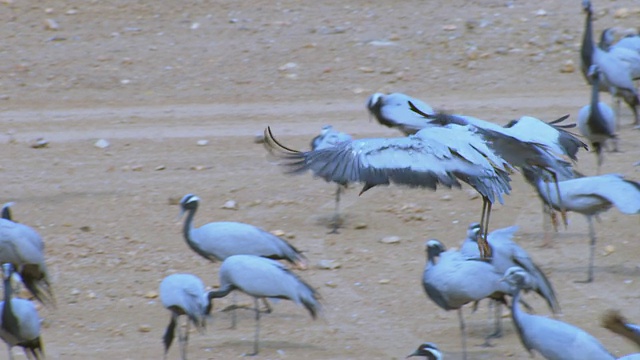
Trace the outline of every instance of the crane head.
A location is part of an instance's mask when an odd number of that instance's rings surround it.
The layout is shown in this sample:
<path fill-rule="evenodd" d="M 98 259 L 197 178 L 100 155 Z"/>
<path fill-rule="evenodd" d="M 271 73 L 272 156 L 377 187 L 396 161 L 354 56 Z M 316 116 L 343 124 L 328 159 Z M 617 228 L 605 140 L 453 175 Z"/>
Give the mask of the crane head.
<path fill-rule="evenodd" d="M 406 358 L 418 356 L 426 357 L 428 359 L 440 360 L 443 359 L 442 354 L 439 348 L 433 343 L 429 342 L 425 342 L 418 347 L 413 353 L 409 354 Z"/>

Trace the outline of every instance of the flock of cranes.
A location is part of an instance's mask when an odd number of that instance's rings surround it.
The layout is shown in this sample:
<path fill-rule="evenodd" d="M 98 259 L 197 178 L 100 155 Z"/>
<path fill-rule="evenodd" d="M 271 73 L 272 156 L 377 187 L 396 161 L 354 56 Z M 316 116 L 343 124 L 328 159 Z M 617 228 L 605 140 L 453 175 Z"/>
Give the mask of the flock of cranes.
<path fill-rule="evenodd" d="M 590 243 L 586 282 L 594 281 L 593 267 L 596 239 L 593 218 L 615 206 L 623 214 L 640 215 L 640 184 L 616 174 L 600 174 L 606 142 L 615 141 L 619 113 L 598 98 L 603 90 L 624 101 L 634 113 L 634 125 L 640 125 L 640 99 L 633 81 L 640 78 L 640 38 L 627 38 L 613 44 L 611 29 L 605 30 L 599 45 L 593 39 L 591 2 L 584 0 L 585 28 L 581 51 L 582 71 L 591 88 L 590 102 L 579 111 L 576 124 L 566 124 L 567 115 L 550 121 L 524 116 L 503 126 L 471 116 L 439 112 L 423 101 L 401 93 L 373 93 L 366 103 L 369 114 L 381 124 L 401 131 L 405 137 L 356 139 L 327 125 L 311 142 L 311 150 L 297 151 L 277 140 L 270 127 L 264 130 L 265 146 L 279 161 L 287 174 L 311 172 L 315 176 L 336 184 L 335 211 L 332 221 L 332 233 L 337 233 L 340 226 L 340 194 L 347 186 L 356 183 L 363 184 L 360 195 L 373 187 L 390 184 L 435 190 L 439 187 L 461 188 L 463 182 L 477 191 L 482 200 L 479 222 L 470 224 L 459 250 L 449 249 L 438 239 L 426 241 L 426 263 L 422 277 L 422 285 L 427 297 L 443 310 L 457 310 L 463 353 L 467 359 L 467 333 L 462 309 L 466 305 L 488 299 L 495 303 L 495 328 L 486 338 L 486 343 L 502 335 L 502 305 L 510 305 L 512 321 L 522 344 L 528 352 L 535 351 L 547 359 L 615 359 L 598 340 L 580 328 L 559 320 L 526 312 L 520 306 L 530 308 L 521 296 L 522 291 L 533 291 L 543 298 L 554 316 L 562 312 L 552 283 L 523 247 L 512 240 L 518 226 L 489 231 L 492 207 L 496 201 L 503 203 L 512 190 L 510 183 L 514 174 L 519 172 L 538 195 L 557 227 L 555 212 L 560 212 L 563 222 L 567 226 L 566 212 L 578 212 L 587 218 Z M 197 195 L 187 193 L 179 203 L 184 218 L 183 236 L 189 248 L 210 262 L 221 262 L 218 271 L 218 288 L 209 291 L 199 277 L 186 273 L 172 274 L 162 280 L 159 290 L 160 301 L 171 315 L 162 340 L 166 359 L 177 332 L 181 358 L 186 360 L 190 326 L 203 333 L 213 308 L 214 299 L 223 298 L 237 290 L 252 297 L 254 302 L 255 324 L 253 348 L 247 355 L 257 355 L 260 350 L 260 323 L 262 315 L 273 311 L 268 299 L 287 299 L 305 308 L 314 320 L 323 313 L 320 293 L 293 270 L 307 268 L 308 258 L 289 242 L 261 228 L 241 222 L 220 221 L 194 227 L 194 218 L 201 200 Z M 36 230 L 12 220 L 11 204 L 4 204 L 0 221 L 0 261 L 3 273 L 4 301 L 0 303 L 0 336 L 8 346 L 10 359 L 14 345 L 22 347 L 29 359 L 45 358 L 39 316 L 33 302 L 15 297 L 12 279 L 19 279 L 36 300 L 55 309 L 55 299 L 44 256 L 44 243 Z M 573 169 L 578 153 L 588 145 L 567 130 L 575 125 L 597 155 L 598 176 L 584 176 Z M 605 322 L 612 330 L 640 343 L 640 328 L 614 316 Z M 409 357 L 443 359 L 443 352 L 434 343 L 424 342 Z M 640 354 L 632 354 L 619 359 L 640 359 Z M 232 328 L 237 324 L 234 299 Z M 184 315 L 184 326 L 178 320 Z"/>

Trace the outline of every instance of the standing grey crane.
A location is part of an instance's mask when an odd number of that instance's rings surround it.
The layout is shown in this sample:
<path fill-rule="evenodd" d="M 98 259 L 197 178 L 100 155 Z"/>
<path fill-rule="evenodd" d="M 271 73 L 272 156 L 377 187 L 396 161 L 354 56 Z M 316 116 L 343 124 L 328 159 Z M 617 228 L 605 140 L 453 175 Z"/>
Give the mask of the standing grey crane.
<path fill-rule="evenodd" d="M 313 138 L 311 145 L 312 150 L 316 150 L 334 146 L 346 141 L 351 141 L 352 139 L 351 135 L 336 130 L 335 131 L 331 125 L 325 125 L 322 129 L 321 134 Z M 329 233 L 337 233 L 341 223 L 339 209 L 340 195 L 343 187 L 346 187 L 347 184 L 338 183 L 337 186 L 335 198 L 335 211 L 332 221 L 332 231 Z"/>
<path fill-rule="evenodd" d="M 637 50 L 628 48 L 624 46 L 620 46 L 617 44 L 613 44 L 614 32 L 616 31 L 612 28 L 607 28 L 602 31 L 601 37 L 598 46 L 612 56 L 622 61 L 628 68 L 632 78 L 635 80 L 640 79 L 640 54 Z"/>
<path fill-rule="evenodd" d="M 602 319 L 602 326 L 613 332 L 626 338 L 630 340 L 640 347 L 640 326 L 630 323 L 621 315 L 619 311 L 609 310 L 604 315 Z"/>
<path fill-rule="evenodd" d="M 428 297 L 444 310 L 457 310 L 459 319 L 464 359 L 467 359 L 466 342 L 466 331 L 463 317 L 462 308 L 465 304 L 487 298 L 500 300 L 506 303 L 505 295 L 511 293 L 511 289 L 505 284 L 499 282 L 501 275 L 490 263 L 480 260 L 467 258 L 457 251 L 446 251 L 444 246 L 439 240 L 430 240 L 426 242 L 427 262 L 423 275 L 423 286 Z M 435 262 L 438 256 L 440 261 Z"/>
<path fill-rule="evenodd" d="M 511 306 L 512 319 L 522 344 L 531 355 L 533 349 L 546 359 L 551 360 L 600 360 L 615 359 L 602 345 L 596 338 L 575 326 L 554 319 L 522 312 L 518 304 L 522 289 L 531 289 L 531 277 L 525 270 L 519 267 L 512 267 L 505 273 L 503 281 L 511 285 L 516 289 Z"/>
<path fill-rule="evenodd" d="M 593 282 L 593 267 L 596 239 L 593 221 L 594 216 L 609 209 L 614 206 L 624 214 L 640 214 L 640 183 L 628 180 L 617 174 L 609 174 L 577 178 L 558 182 L 558 189 L 548 186 L 538 169 L 523 169 L 525 178 L 536 190 L 541 199 L 553 209 L 559 209 L 558 199 L 561 193 L 562 204 L 567 210 L 577 212 L 586 216 L 589 225 L 590 247 L 588 274 L 587 280 L 578 282 Z"/>
<path fill-rule="evenodd" d="M 260 312 L 258 305 L 258 298 L 274 298 L 287 299 L 305 307 L 314 320 L 321 310 L 319 295 L 316 290 L 293 273 L 280 263 L 269 259 L 251 255 L 233 255 L 224 260 L 220 268 L 219 275 L 220 286 L 218 290 L 209 292 L 209 299 L 225 297 L 231 292 L 236 289 L 254 297 L 256 327 L 255 332 L 253 353 L 248 355 L 256 355 L 259 351 Z"/>
<path fill-rule="evenodd" d="M 232 255 L 245 254 L 260 256 L 273 259 L 282 259 L 300 267 L 306 267 L 306 258 L 298 250 L 285 240 L 262 229 L 249 224 L 237 222 L 211 222 L 197 228 L 193 227 L 193 220 L 199 204 L 200 198 L 192 194 L 186 194 L 180 202 L 182 213 L 187 213 L 183 229 L 183 235 L 190 248 L 203 257 L 211 261 L 221 261 Z"/>
<path fill-rule="evenodd" d="M 425 342 L 418 347 L 413 353 L 409 354 L 406 358 L 413 357 L 417 357 L 419 356 L 425 358 L 425 360 L 442 360 L 444 357 L 442 353 L 438 347 L 433 343 L 429 342 Z"/>
<path fill-rule="evenodd" d="M 9 355 L 9 359 L 13 359 L 11 348 L 15 346 L 22 347 L 28 359 L 43 359 L 45 356 L 42 344 L 40 326 L 40 319 L 37 311 L 34 305 L 31 301 L 12 297 L 11 277 L 14 271 L 12 263 L 4 263 L 2 266 L 3 271 L 4 289 L 4 301 L 0 302 L 1 313 L 0 318 L 0 337 L 7 344 Z"/>
<path fill-rule="evenodd" d="M 160 285 L 159 291 L 161 303 L 171 312 L 171 319 L 163 337 L 163 341 L 165 349 L 164 358 L 166 359 L 168 352 L 173 340 L 178 322 L 178 318 L 182 315 L 186 315 L 187 318 L 184 333 L 181 332 L 178 326 L 178 336 L 180 347 L 181 359 L 186 360 L 187 356 L 187 348 L 189 332 L 189 326 L 191 321 L 197 329 L 202 332 L 206 326 L 206 316 L 210 314 L 211 310 L 211 303 L 202 281 L 197 276 L 190 274 L 173 274 L 164 278 Z"/>
<path fill-rule="evenodd" d="M 518 230 L 518 226 L 513 226 L 495 230 L 488 235 L 488 241 L 492 254 L 491 263 L 495 268 L 497 272 L 503 274 L 510 268 L 516 266 L 523 268 L 530 274 L 532 281 L 531 285 L 533 290 L 538 294 L 545 299 L 549 307 L 555 314 L 559 314 L 561 311 L 559 303 L 552 285 L 540 268 L 535 264 L 530 256 L 525 250 L 512 240 L 514 233 Z M 460 251 L 464 256 L 474 258 L 479 257 L 477 242 L 481 235 L 482 231 L 479 223 L 471 223 L 467 232 L 467 237 L 461 246 Z M 496 328 L 495 336 L 500 336 L 501 332 L 501 307 L 499 301 L 496 310 Z"/>
<path fill-rule="evenodd" d="M 24 285 L 33 295 L 38 300 L 46 305 L 55 306 L 55 300 L 49 279 L 44 257 L 44 244 L 40 235 L 32 228 L 26 225 L 7 219 L 3 216 L 0 220 L 0 263 L 12 263 L 17 272 L 22 278 Z M 4 205 L 9 218 L 11 217 L 8 206 Z"/>
<path fill-rule="evenodd" d="M 615 136 L 616 120 L 615 113 L 607 104 L 599 101 L 599 95 L 600 71 L 598 65 L 591 65 L 588 75 L 592 82 L 592 92 L 590 104 L 583 107 L 579 111 L 577 123 L 580 133 L 589 140 L 597 156 L 598 174 L 603 161 L 602 148 L 606 140 L 613 139 L 614 143 L 614 150 L 617 150 L 616 135 Z"/>
<path fill-rule="evenodd" d="M 634 115 L 634 125 L 640 125 L 640 115 L 638 108 L 640 101 L 637 90 L 633 82 L 633 78 L 627 65 L 621 60 L 601 49 L 595 45 L 593 37 L 592 20 L 592 10 L 590 0 L 583 0 L 582 5 L 586 14 L 585 27 L 581 49 L 581 70 L 587 82 L 591 83 L 591 79 L 588 75 L 588 71 L 591 65 L 595 64 L 599 66 L 601 73 L 600 91 L 607 91 L 614 97 L 621 97 L 630 108 Z"/>
<path fill-rule="evenodd" d="M 279 143 L 274 137 L 269 127 L 265 131 L 265 145 L 270 152 L 280 157 L 290 173 L 295 174 L 310 170 L 316 175 L 328 181 L 339 183 L 347 183 L 360 182 L 364 184 L 360 194 L 375 186 L 393 183 L 414 187 L 428 188 L 435 190 L 438 184 L 449 188 L 461 186 L 459 180 L 467 183 L 481 194 L 483 201 L 481 223 L 488 224 L 492 204 L 496 198 L 503 203 L 502 194 L 509 193 L 510 189 L 508 172 L 513 169 L 505 160 L 495 154 L 481 137 L 462 126 L 455 125 L 447 128 L 431 128 L 422 130 L 411 136 L 400 138 L 376 138 L 353 140 L 328 148 L 304 152 L 293 150 Z M 485 255 L 489 248 L 485 247 L 481 251 Z"/>
<path fill-rule="evenodd" d="M 213 262 L 217 260 L 222 261 L 230 256 L 242 254 L 254 255 L 279 260 L 285 260 L 301 268 L 306 268 L 306 257 L 297 249 L 285 240 L 262 229 L 249 224 L 237 222 L 210 222 L 196 229 L 193 225 L 193 219 L 197 210 L 200 198 L 192 194 L 186 194 L 181 201 L 181 214 L 187 213 L 183 229 L 183 235 L 190 248 L 203 257 Z M 235 309 L 232 313 L 232 328 L 236 327 L 236 314 Z M 264 300 L 268 313 L 271 306 Z"/>
<path fill-rule="evenodd" d="M 429 121 L 422 116 L 410 110 L 407 106 L 408 102 L 412 102 L 423 111 L 427 113 L 433 113 L 433 109 L 421 100 L 414 98 L 402 93 L 392 93 L 388 94 L 378 93 L 374 93 L 369 98 L 367 102 L 367 109 L 377 120 L 381 124 L 391 128 L 395 128 L 407 135 L 412 135 L 422 129 L 430 126 Z"/>

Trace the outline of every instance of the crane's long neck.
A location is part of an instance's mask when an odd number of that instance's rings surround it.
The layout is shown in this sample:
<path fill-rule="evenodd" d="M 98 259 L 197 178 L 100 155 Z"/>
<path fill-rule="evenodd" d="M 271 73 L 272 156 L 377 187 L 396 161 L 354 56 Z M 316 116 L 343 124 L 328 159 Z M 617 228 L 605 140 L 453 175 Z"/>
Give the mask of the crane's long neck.
<path fill-rule="evenodd" d="M 594 113 L 599 113 L 599 105 L 598 107 L 599 99 L 599 85 L 600 81 L 599 77 L 599 72 L 596 72 L 592 77 L 592 83 L 591 104 L 591 112 Z"/>
<path fill-rule="evenodd" d="M 523 345 L 529 351 L 529 346 L 525 343 L 525 339 L 523 335 L 523 331 L 521 323 L 522 314 L 520 309 L 519 304 L 521 289 L 518 287 L 513 295 L 512 300 L 511 309 L 512 319 L 515 326 L 516 330 Z"/>
<path fill-rule="evenodd" d="M 192 208 L 194 209 L 190 209 L 186 210 L 187 214 L 184 223 L 183 230 L 183 234 L 185 239 L 190 246 L 192 241 L 190 234 L 193 227 L 193 221 L 197 208 Z"/>
<path fill-rule="evenodd" d="M 11 275 L 7 274 L 4 279 L 4 304 L 1 317 L 2 319 L 2 328 L 6 330 L 9 333 L 15 335 L 19 333 L 17 317 L 13 313 L 11 301 L 12 293 L 11 280 Z"/>
<path fill-rule="evenodd" d="M 588 79 L 587 72 L 593 61 L 594 49 L 595 46 L 593 42 L 592 16 L 592 12 L 590 7 L 586 12 L 587 14 L 585 23 L 585 27 L 582 44 L 581 51 L 582 69 L 583 73 Z"/>

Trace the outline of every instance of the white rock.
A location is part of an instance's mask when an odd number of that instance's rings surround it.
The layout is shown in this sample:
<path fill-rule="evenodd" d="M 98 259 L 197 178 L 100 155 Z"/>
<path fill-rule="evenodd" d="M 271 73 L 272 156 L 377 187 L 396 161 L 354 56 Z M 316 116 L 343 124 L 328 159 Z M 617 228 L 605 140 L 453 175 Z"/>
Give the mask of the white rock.
<path fill-rule="evenodd" d="M 94 145 L 95 147 L 103 149 L 109 147 L 110 145 L 109 141 L 108 141 L 105 139 L 98 139 Z"/>
<path fill-rule="evenodd" d="M 328 260 L 324 259 L 326 260 L 320 260 L 317 264 L 317 268 L 327 270 L 332 270 L 337 269 L 341 267 L 341 263 L 340 263 L 335 260 Z"/>
<path fill-rule="evenodd" d="M 400 242 L 401 238 L 398 236 L 388 236 L 381 239 L 380 240 L 381 243 L 388 244 L 395 244 Z"/>
<path fill-rule="evenodd" d="M 209 141 L 204 139 L 200 139 L 202 140 L 198 140 L 197 143 L 198 146 L 205 146 L 209 144 Z"/>
<path fill-rule="evenodd" d="M 222 209 L 235 210 L 239 209 L 238 208 L 237 202 L 233 200 L 229 200 L 223 204 Z"/>

